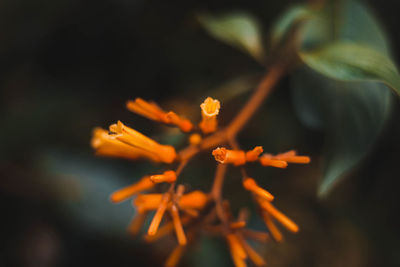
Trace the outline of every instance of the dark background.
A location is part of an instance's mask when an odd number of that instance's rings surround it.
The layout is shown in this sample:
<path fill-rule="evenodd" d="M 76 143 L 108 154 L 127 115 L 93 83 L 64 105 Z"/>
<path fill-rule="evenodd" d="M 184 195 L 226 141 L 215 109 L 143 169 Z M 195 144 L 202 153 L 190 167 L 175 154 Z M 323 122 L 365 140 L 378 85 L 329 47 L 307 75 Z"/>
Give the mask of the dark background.
<path fill-rule="evenodd" d="M 194 16 L 200 11 L 218 12 L 232 10 L 245 10 L 257 16 L 267 32 L 271 24 L 293 1 L 175 1 L 101 0 L 95 1 L 5 0 L 0 2 L 0 121 L 2 129 L 0 135 L 0 266 L 160 266 L 171 249 L 171 242 L 149 245 L 126 234 L 125 229 L 134 211 L 129 204 L 113 205 L 108 202 L 108 195 L 115 190 L 160 167 L 145 163 L 133 163 L 120 160 L 95 158 L 89 144 L 92 129 L 97 126 L 106 127 L 119 119 L 148 135 L 156 135 L 166 130 L 123 109 L 125 101 L 137 96 L 155 100 L 164 106 L 184 113 L 195 120 L 199 118 L 198 106 L 204 98 L 226 81 L 244 74 L 262 74 L 264 70 L 246 55 L 209 37 L 196 21 Z M 299 151 L 312 157 L 313 163 L 308 166 L 297 166 L 284 170 L 268 170 L 265 185 L 278 196 L 278 206 L 301 226 L 301 232 L 295 236 L 285 232 L 286 241 L 279 245 L 271 243 L 258 248 L 271 266 L 400 266 L 399 172 L 398 155 L 400 150 L 399 102 L 397 98 L 392 116 L 378 142 L 359 167 L 325 199 L 319 200 L 316 195 L 324 134 L 303 128 L 294 113 L 290 99 L 290 81 L 286 77 L 265 105 L 244 130 L 240 142 L 246 146 L 262 144 L 267 151 L 276 152 L 295 147 Z M 208 237 L 197 242 L 184 258 L 183 266 L 231 266 L 228 252 L 221 240 Z M 395 1 L 369 1 L 369 5 L 381 21 L 391 39 L 395 60 L 399 62 L 400 35 L 398 29 L 399 4 Z M 186 181 L 194 188 L 208 189 L 212 179 L 213 162 L 206 156 L 198 158 L 188 170 L 198 174 Z M 222 104 L 221 124 L 226 124 L 249 94 L 245 94 Z M 240 190 L 235 173 L 226 185 L 226 196 Z M 168 132 L 164 140 L 181 145 L 183 136 L 174 137 L 174 132 Z M 235 198 L 234 205 L 253 205 L 244 197 Z M 262 230 L 262 222 L 253 217 L 251 225 Z M 255 169 L 254 173 L 263 173 L 263 169 Z"/>

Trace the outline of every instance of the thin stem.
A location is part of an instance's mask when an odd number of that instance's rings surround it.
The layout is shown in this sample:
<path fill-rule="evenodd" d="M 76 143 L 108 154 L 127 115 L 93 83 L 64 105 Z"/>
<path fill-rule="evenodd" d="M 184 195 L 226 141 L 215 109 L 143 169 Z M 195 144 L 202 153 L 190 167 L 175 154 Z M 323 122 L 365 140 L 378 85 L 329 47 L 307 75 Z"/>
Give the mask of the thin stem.
<path fill-rule="evenodd" d="M 277 65 L 271 69 L 265 77 L 258 86 L 257 90 L 254 93 L 230 124 L 227 129 L 228 136 L 235 137 L 237 134 L 243 127 L 246 123 L 254 114 L 261 105 L 268 94 L 269 94 L 276 83 L 281 77 L 283 74 L 283 66 Z"/>

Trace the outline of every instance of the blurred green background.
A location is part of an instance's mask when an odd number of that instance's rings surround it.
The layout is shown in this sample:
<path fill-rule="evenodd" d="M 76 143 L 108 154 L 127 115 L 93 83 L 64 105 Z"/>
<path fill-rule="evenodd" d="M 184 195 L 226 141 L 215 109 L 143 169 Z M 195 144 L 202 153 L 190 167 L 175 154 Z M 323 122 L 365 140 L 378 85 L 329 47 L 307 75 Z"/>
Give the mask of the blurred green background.
<path fill-rule="evenodd" d="M 0 121 L 3 129 L 0 134 L 0 266 L 160 266 L 175 243 L 172 239 L 149 245 L 127 234 L 126 227 L 135 212 L 128 202 L 116 206 L 108 202 L 110 192 L 162 168 L 149 163 L 100 158 L 95 157 L 89 144 L 92 129 L 97 126 L 106 127 L 118 120 L 161 141 L 181 147 L 187 143 L 185 137 L 130 113 L 124 108 L 125 100 L 137 97 L 155 100 L 164 107 L 175 110 L 195 120 L 200 117 L 199 105 L 206 96 L 222 96 L 232 91 L 223 86 L 228 81 L 243 77 L 245 87 L 255 83 L 265 70 L 243 53 L 213 39 L 197 23 L 194 16 L 200 12 L 216 13 L 232 10 L 245 10 L 257 16 L 266 31 L 288 5 L 301 1 L 179 1 L 101 0 L 95 1 L 5 0 L 0 3 Z M 292 105 L 290 91 L 291 78 L 285 78 L 239 137 L 244 148 L 263 145 L 265 150 L 275 153 L 294 148 L 312 157 L 312 164 L 305 166 L 292 166 L 285 170 L 272 170 L 254 166 L 249 172 L 277 197 L 277 206 L 299 224 L 301 231 L 296 235 L 285 232 L 286 241 L 282 244 L 269 243 L 257 247 L 270 266 L 400 266 L 399 172 L 398 155 L 400 151 L 399 103 L 396 98 L 393 112 L 377 142 L 358 167 L 324 199 L 317 199 L 317 187 L 320 181 L 324 133 L 303 127 Z M 183 259 L 182 266 L 232 266 L 230 257 L 223 241 L 205 236 L 190 249 Z M 382 23 L 391 40 L 395 61 L 399 63 L 398 1 L 366 1 Z M 215 162 L 206 154 L 196 158 L 185 171 L 182 182 L 194 189 L 208 190 L 212 181 Z M 227 177 L 224 196 L 232 200 L 234 208 L 254 205 L 240 187 L 240 176 L 232 169 Z M 226 125 L 250 93 L 246 93 L 222 101 L 221 124 Z M 263 222 L 253 215 L 249 226 L 264 231 Z"/>

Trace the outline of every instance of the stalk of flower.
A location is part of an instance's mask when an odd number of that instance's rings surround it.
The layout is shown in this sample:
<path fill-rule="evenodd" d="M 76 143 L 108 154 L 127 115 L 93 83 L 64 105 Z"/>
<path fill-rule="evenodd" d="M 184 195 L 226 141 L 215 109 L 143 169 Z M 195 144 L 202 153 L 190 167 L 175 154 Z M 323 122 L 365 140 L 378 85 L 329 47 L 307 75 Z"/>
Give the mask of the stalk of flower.
<path fill-rule="evenodd" d="M 172 163 L 176 158 L 176 152 L 173 146 L 167 145 L 162 145 L 138 132 L 135 130 L 126 126 L 119 120 L 118 123 L 110 126 L 110 132 L 115 133 L 111 135 L 116 139 L 122 142 L 132 146 L 138 149 L 138 151 L 142 151 L 144 155 L 150 154 L 154 157 L 158 158 L 160 162 L 168 163 Z"/>
<path fill-rule="evenodd" d="M 151 180 L 149 176 L 145 176 L 140 180 L 138 182 L 131 185 L 123 188 L 114 192 L 110 197 L 111 201 L 114 203 L 118 203 L 123 201 L 127 199 L 140 192 L 153 188 L 155 184 Z"/>
<path fill-rule="evenodd" d="M 246 229 L 242 229 L 241 232 L 245 238 L 250 239 L 260 242 L 265 242 L 269 240 L 270 239 L 270 235 L 267 233 L 253 230 L 244 228 Z"/>
<path fill-rule="evenodd" d="M 171 111 L 167 112 L 161 109 L 156 103 L 152 102 L 148 102 L 140 98 L 137 98 L 133 101 L 128 101 L 126 105 L 127 109 L 133 112 L 152 120 L 160 122 L 167 124 L 178 126 L 183 132 L 188 132 L 192 130 L 193 124 L 188 120 L 182 118 L 175 113 Z"/>
<path fill-rule="evenodd" d="M 156 183 L 161 183 L 165 182 L 168 183 L 172 183 L 176 181 L 177 177 L 175 171 L 171 170 L 167 170 L 169 171 L 166 171 L 162 174 L 154 175 L 150 176 L 150 178 L 151 182 Z"/>
<path fill-rule="evenodd" d="M 201 108 L 202 120 L 199 124 L 199 127 L 204 134 L 208 134 L 216 131 L 218 123 L 217 120 L 217 116 L 219 112 L 220 108 L 220 102 L 217 100 L 210 97 L 208 97 L 200 106 Z"/>
<path fill-rule="evenodd" d="M 101 156 L 115 157 L 136 160 L 140 158 L 146 158 L 150 160 L 155 162 L 159 162 L 160 158 L 156 155 L 152 153 L 147 151 L 127 144 L 120 141 L 109 135 L 108 131 L 100 128 L 95 128 L 93 131 L 93 136 L 91 142 L 91 146 L 96 150 L 96 155 Z"/>
<path fill-rule="evenodd" d="M 269 201 L 272 201 L 274 198 L 274 196 L 266 190 L 258 186 L 255 180 L 249 177 L 248 177 L 244 179 L 243 183 L 243 187 L 247 190 L 251 192 L 257 196 Z"/>

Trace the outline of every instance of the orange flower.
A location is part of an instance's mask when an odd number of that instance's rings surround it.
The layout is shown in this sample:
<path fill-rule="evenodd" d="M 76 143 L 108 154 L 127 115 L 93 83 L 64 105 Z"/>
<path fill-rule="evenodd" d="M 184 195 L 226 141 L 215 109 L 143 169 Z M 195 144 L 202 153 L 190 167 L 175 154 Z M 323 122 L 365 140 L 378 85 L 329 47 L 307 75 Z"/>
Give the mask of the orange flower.
<path fill-rule="evenodd" d="M 192 123 L 188 120 L 180 117 L 175 113 L 171 111 L 170 112 L 166 112 L 159 107 L 156 103 L 152 102 L 148 102 L 140 98 L 137 98 L 133 101 L 128 101 L 126 105 L 127 109 L 133 112 L 143 116 L 149 119 L 167 124 L 178 126 L 183 132 L 187 132 L 191 131 L 193 127 Z"/>
<path fill-rule="evenodd" d="M 245 261 L 247 257 L 247 255 L 237 236 L 235 234 L 231 233 L 226 235 L 226 240 L 227 240 L 231 255 L 234 263 L 236 267 L 241 267 L 246 265 Z"/>
<path fill-rule="evenodd" d="M 298 232 L 299 228 L 296 223 L 295 223 L 285 215 L 274 207 L 269 201 L 259 199 L 259 201 L 260 207 L 278 221 L 290 231 L 293 232 Z"/>
<path fill-rule="evenodd" d="M 220 106 L 220 102 L 217 100 L 210 97 L 209 97 L 200 105 L 202 113 L 202 120 L 199 125 L 199 126 L 203 133 L 207 134 L 216 131 L 218 122 L 217 123 L 217 118 L 216 118 L 219 112 Z"/>
<path fill-rule="evenodd" d="M 296 151 L 292 150 L 290 151 L 276 155 L 274 158 L 278 160 L 282 160 L 287 162 L 289 163 L 293 163 L 306 164 L 310 162 L 310 158 L 307 156 L 297 156 L 297 155 Z"/>
<path fill-rule="evenodd" d="M 274 198 L 274 196 L 266 190 L 258 186 L 254 179 L 248 177 L 243 181 L 243 185 L 246 190 L 250 191 L 256 195 L 256 196 L 266 199 L 264 200 L 272 201 Z"/>
<path fill-rule="evenodd" d="M 193 191 L 187 194 L 185 194 L 180 198 L 179 202 L 179 206 L 183 209 L 187 208 L 188 209 L 200 209 L 204 207 L 208 201 L 209 200 L 208 196 L 204 193 L 200 191 L 196 190 L 198 191 Z"/>
<path fill-rule="evenodd" d="M 165 264 L 166 267 L 176 267 L 179 262 L 185 250 L 185 247 L 183 246 L 177 246 L 172 252 L 166 261 Z"/>
<path fill-rule="evenodd" d="M 138 152 L 142 153 L 141 156 L 148 157 L 153 160 L 157 160 L 166 163 L 172 163 L 176 158 L 176 152 L 173 146 L 167 145 L 162 145 L 147 137 L 133 129 L 126 126 L 121 122 L 119 120 L 118 123 L 110 126 L 110 132 L 115 133 L 115 134 L 110 135 L 118 140 L 135 148 Z"/>
<path fill-rule="evenodd" d="M 122 142 L 109 135 L 108 131 L 100 128 L 95 128 L 93 132 L 93 136 L 91 141 L 91 145 L 96 151 L 96 155 L 105 156 L 117 157 L 131 159 L 135 160 L 139 158 L 147 158 L 155 162 L 160 162 L 159 157 L 147 151 L 142 150 Z"/>
<path fill-rule="evenodd" d="M 136 183 L 126 187 L 118 190 L 113 193 L 110 198 L 112 202 L 117 203 L 123 201 L 132 196 L 142 191 L 150 189 L 154 187 L 154 182 L 151 181 L 149 176 L 145 176 L 140 180 Z"/>
<path fill-rule="evenodd" d="M 262 146 L 256 146 L 254 149 L 246 152 L 246 161 L 250 162 L 257 161 L 259 156 L 263 151 L 263 150 Z"/>
<path fill-rule="evenodd" d="M 241 235 L 237 235 L 237 237 L 241 245 L 244 249 L 251 261 L 257 266 L 265 266 L 266 264 L 262 257 L 247 243 Z"/>
<path fill-rule="evenodd" d="M 165 193 L 162 197 L 162 198 L 155 214 L 151 222 L 147 233 L 151 236 L 156 234 L 157 231 L 165 212 L 167 208 L 167 206 L 170 200 L 170 195 L 169 193 Z"/>
<path fill-rule="evenodd" d="M 269 154 L 264 154 L 259 158 L 260 162 L 263 166 L 271 166 L 281 168 L 285 168 L 287 167 L 287 163 L 291 163 L 306 164 L 310 162 L 310 158 L 307 156 L 297 156 L 296 152 L 293 150 L 287 152 L 275 155 L 276 156 Z"/>
<path fill-rule="evenodd" d="M 219 162 L 225 164 L 229 164 L 227 163 L 233 164 L 236 166 L 242 165 L 246 163 L 246 155 L 244 151 L 240 150 L 229 150 L 223 147 L 221 148 L 217 148 L 213 150 L 212 154 L 215 158 L 215 160 Z"/>
<path fill-rule="evenodd" d="M 189 143 L 192 145 L 196 145 L 200 144 L 200 143 L 202 140 L 202 138 L 200 134 L 196 133 L 195 133 L 191 135 L 190 135 L 189 139 Z"/>
<path fill-rule="evenodd" d="M 177 178 L 176 175 L 175 171 L 171 170 L 167 171 L 166 171 L 162 174 L 154 175 L 150 176 L 150 180 L 154 183 L 160 183 L 164 182 L 171 183 L 175 182 Z"/>
<path fill-rule="evenodd" d="M 177 236 L 178 242 L 181 245 L 186 245 L 187 242 L 185 234 L 183 228 L 182 223 L 179 216 L 179 212 L 176 206 L 175 205 L 171 205 L 173 206 L 170 209 L 171 217 L 172 217 L 175 230 Z"/>
<path fill-rule="evenodd" d="M 280 168 L 286 168 L 288 164 L 287 163 L 286 161 L 274 159 L 274 157 L 270 154 L 263 154 L 259 159 L 260 163 L 264 166 L 270 166 Z"/>

